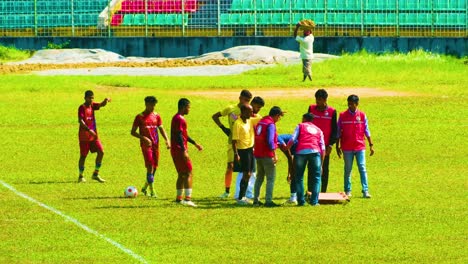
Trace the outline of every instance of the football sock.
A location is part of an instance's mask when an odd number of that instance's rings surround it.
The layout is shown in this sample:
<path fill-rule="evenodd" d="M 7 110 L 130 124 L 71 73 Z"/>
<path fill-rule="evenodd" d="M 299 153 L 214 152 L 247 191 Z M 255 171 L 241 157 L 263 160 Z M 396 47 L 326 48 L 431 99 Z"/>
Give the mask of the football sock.
<path fill-rule="evenodd" d="M 151 184 L 154 182 L 154 174 L 150 173 L 147 173 L 147 181 L 150 185 Z"/>
<path fill-rule="evenodd" d="M 83 167 L 79 166 L 79 175 L 81 175 L 82 176 L 84 172 L 85 168 L 83 165 Z"/>
<path fill-rule="evenodd" d="M 191 200 L 192 189 L 185 189 L 185 200 Z"/>
<path fill-rule="evenodd" d="M 182 199 L 183 189 L 177 189 L 177 194 L 176 201 L 181 201 Z"/>
<path fill-rule="evenodd" d="M 100 174 L 99 173 L 100 167 L 101 167 L 101 163 L 96 163 L 95 168 L 95 170 L 93 174 L 96 175 Z"/>
<path fill-rule="evenodd" d="M 239 198 L 239 200 L 245 197 L 246 192 L 248 185 L 248 181 L 247 181 L 243 179 L 242 179 L 240 183 L 239 192 L 238 200 Z"/>
<path fill-rule="evenodd" d="M 225 174 L 225 182 L 226 192 L 229 193 L 230 188 L 232 180 L 232 176 L 233 172 L 231 170 L 227 170 Z"/>

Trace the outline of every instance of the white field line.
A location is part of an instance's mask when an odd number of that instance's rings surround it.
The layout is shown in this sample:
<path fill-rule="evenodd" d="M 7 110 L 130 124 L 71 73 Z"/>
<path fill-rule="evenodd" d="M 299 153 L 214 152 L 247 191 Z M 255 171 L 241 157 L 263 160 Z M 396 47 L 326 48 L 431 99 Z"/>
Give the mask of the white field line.
<path fill-rule="evenodd" d="M 85 225 L 81 223 L 76 219 L 67 215 L 56 209 L 38 201 L 31 197 L 25 194 L 20 192 L 13 187 L 6 183 L 1 180 L 0 179 L 0 183 L 5 187 L 13 192 L 17 195 L 27 200 L 56 214 L 60 216 L 66 220 L 71 222 L 77 226 L 81 228 L 87 232 L 96 236 L 106 241 L 119 249 L 128 255 L 141 262 L 142 263 L 149 263 L 145 259 L 134 252 L 115 241 L 105 236 Z"/>

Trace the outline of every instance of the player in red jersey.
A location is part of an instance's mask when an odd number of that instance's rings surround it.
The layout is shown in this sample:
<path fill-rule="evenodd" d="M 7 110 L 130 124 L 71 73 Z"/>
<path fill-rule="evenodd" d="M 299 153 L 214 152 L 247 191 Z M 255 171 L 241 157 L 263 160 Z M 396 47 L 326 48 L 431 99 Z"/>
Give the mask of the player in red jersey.
<path fill-rule="evenodd" d="M 155 96 L 148 96 L 144 99 L 145 103 L 145 110 L 135 117 L 131 131 L 131 135 L 140 139 L 140 145 L 145 162 L 145 166 L 147 170 L 146 181 L 141 190 L 144 195 L 146 195 L 148 186 L 149 186 L 151 196 L 156 198 L 157 197 L 154 191 L 154 175 L 158 166 L 159 156 L 159 138 L 158 129 L 166 143 L 166 147 L 170 150 L 170 144 L 166 133 L 162 125 L 162 120 L 160 115 L 154 112 L 154 108 L 158 101 Z M 136 132 L 138 128 L 139 132 Z"/>
<path fill-rule="evenodd" d="M 185 98 L 181 98 L 178 103 L 178 113 L 172 118 L 171 127 L 171 155 L 176 169 L 178 173 L 178 176 L 176 184 L 177 193 L 176 202 L 188 206 L 197 207 L 191 200 L 192 186 L 192 180 L 193 176 L 192 171 L 192 165 L 188 153 L 188 147 L 187 142 L 193 144 L 200 152 L 203 148 L 203 147 L 190 138 L 187 131 L 187 123 L 184 116 L 188 114 L 190 110 L 190 101 Z M 185 189 L 185 200 L 182 200 L 182 195 Z"/>
<path fill-rule="evenodd" d="M 106 98 L 100 103 L 94 103 L 94 94 L 92 90 L 86 91 L 84 96 L 85 102 L 79 106 L 78 111 L 79 133 L 80 156 L 79 161 L 79 175 L 78 182 L 84 182 L 86 181 L 83 175 L 85 167 L 85 161 L 88 154 L 91 150 L 92 153 L 97 152 L 97 155 L 95 163 L 95 170 L 93 173 L 92 179 L 102 183 L 106 181 L 99 176 L 99 170 L 101 166 L 103 157 L 104 156 L 103 147 L 98 137 L 95 117 L 94 112 L 107 105 L 111 100 L 110 98 Z"/>

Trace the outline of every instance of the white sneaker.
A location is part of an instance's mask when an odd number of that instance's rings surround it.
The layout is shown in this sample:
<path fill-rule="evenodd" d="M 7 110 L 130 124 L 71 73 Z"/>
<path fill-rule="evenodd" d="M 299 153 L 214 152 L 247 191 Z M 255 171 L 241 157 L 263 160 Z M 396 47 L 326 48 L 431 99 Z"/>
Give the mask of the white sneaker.
<path fill-rule="evenodd" d="M 229 197 L 230 195 L 231 194 L 226 192 L 224 193 L 223 194 L 218 197 L 220 198 L 225 199 Z"/>
<path fill-rule="evenodd" d="M 248 205 L 250 204 L 248 199 L 244 197 L 245 198 L 243 198 L 239 200 L 237 200 L 237 204 L 240 205 Z"/>
<path fill-rule="evenodd" d="M 368 191 L 364 191 L 366 192 L 363 192 L 363 198 L 371 198 L 372 197 Z"/>
<path fill-rule="evenodd" d="M 193 207 L 197 207 L 197 205 L 193 202 L 190 200 L 182 200 L 181 203 L 183 205 Z"/>
<path fill-rule="evenodd" d="M 297 205 L 297 199 L 291 199 L 291 198 L 287 200 L 283 203 L 286 205 Z"/>
<path fill-rule="evenodd" d="M 345 192 L 346 196 L 351 197 L 352 197 L 352 196 L 351 192 Z"/>

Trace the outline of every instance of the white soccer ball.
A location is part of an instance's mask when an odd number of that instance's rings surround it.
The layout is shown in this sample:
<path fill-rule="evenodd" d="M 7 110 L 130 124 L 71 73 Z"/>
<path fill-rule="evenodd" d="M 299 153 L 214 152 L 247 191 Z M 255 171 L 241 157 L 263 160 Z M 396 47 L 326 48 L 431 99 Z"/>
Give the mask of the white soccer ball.
<path fill-rule="evenodd" d="M 126 188 L 124 192 L 125 197 L 132 198 L 136 198 L 138 196 L 138 192 L 137 188 L 133 186 L 130 186 Z"/>

